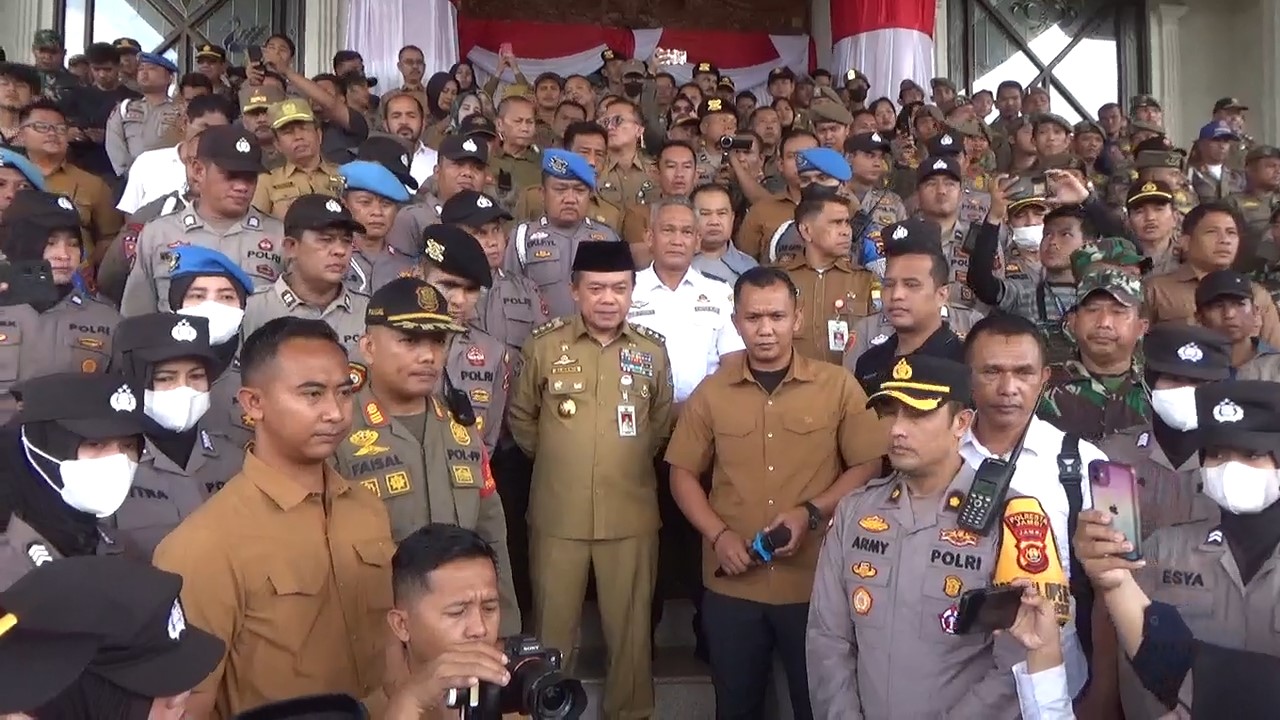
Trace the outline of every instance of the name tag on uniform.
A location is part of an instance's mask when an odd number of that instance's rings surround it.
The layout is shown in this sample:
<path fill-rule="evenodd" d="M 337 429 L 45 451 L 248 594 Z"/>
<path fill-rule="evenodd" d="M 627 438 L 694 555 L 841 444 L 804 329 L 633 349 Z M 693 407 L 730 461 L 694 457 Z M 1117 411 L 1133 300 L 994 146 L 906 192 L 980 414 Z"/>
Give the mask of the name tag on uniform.
<path fill-rule="evenodd" d="M 827 322 L 828 328 L 829 351 L 839 352 L 844 350 L 848 339 L 849 330 L 848 321 L 841 319 L 832 319 Z"/>
<path fill-rule="evenodd" d="M 637 433 L 636 428 L 636 415 L 634 405 L 624 404 L 617 407 L 617 417 L 619 433 L 620 437 L 636 437 Z"/>

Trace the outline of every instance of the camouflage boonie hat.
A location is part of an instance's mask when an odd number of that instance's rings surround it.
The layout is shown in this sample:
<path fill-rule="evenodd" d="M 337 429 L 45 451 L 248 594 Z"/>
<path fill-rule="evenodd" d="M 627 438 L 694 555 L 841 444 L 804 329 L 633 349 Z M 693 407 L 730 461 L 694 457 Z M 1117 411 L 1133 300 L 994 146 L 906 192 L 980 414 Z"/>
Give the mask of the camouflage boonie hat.
<path fill-rule="evenodd" d="M 1082 303 L 1091 295 L 1096 292 L 1105 292 L 1127 307 L 1136 307 L 1142 303 L 1142 286 L 1139 278 L 1119 270 L 1111 269 L 1100 269 L 1086 274 L 1081 280 L 1077 289 L 1077 304 Z"/>
<path fill-rule="evenodd" d="M 64 45 L 62 37 L 56 30 L 50 29 L 40 29 L 35 32 L 32 44 L 33 48 L 49 48 L 62 49 Z"/>
<path fill-rule="evenodd" d="M 1090 273 L 1090 266 L 1097 264 L 1118 267 L 1136 267 L 1145 272 L 1150 266 L 1151 260 L 1140 253 L 1128 240 L 1118 237 L 1106 237 L 1085 245 L 1070 254 L 1070 260 L 1073 276 L 1078 286 L 1082 284 L 1082 279 Z"/>

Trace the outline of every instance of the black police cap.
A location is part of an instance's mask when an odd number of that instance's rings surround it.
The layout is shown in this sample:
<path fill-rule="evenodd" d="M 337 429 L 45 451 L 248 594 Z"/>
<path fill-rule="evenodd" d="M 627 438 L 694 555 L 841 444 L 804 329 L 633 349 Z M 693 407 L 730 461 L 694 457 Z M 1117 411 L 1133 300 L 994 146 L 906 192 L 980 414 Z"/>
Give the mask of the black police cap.
<path fill-rule="evenodd" d="M 481 192 L 472 190 L 462 190 L 443 203 L 439 214 L 441 223 L 477 228 L 495 220 L 509 220 L 513 217 L 493 198 Z"/>
<path fill-rule="evenodd" d="M 414 277 L 403 277 L 393 280 L 377 290 L 370 299 L 365 316 L 366 326 L 384 326 L 410 333 L 458 333 L 466 331 L 448 313 L 448 301 L 438 289 L 422 280 Z"/>
<path fill-rule="evenodd" d="M 913 249 L 923 252 L 941 252 L 941 226 L 937 223 L 923 218 L 911 217 L 886 226 L 879 232 L 887 254 L 892 255 L 903 254 Z"/>
<path fill-rule="evenodd" d="M 124 318 L 117 326 L 113 334 L 113 353 L 125 360 L 126 364 L 133 365 L 132 371 L 143 370 L 139 365 L 145 366 L 170 360 L 188 358 L 199 360 L 211 371 L 221 363 L 210 345 L 209 322 L 207 318 L 169 313 L 153 313 Z"/>
<path fill-rule="evenodd" d="M 930 155 L 936 157 L 952 157 L 965 151 L 963 139 L 960 133 L 949 130 L 945 130 L 937 135 L 928 142 L 927 148 Z"/>
<path fill-rule="evenodd" d="M 410 158 L 407 150 L 400 140 L 395 137 L 383 135 L 372 135 L 359 146 L 356 155 L 356 159 L 378 163 L 387 168 L 401 183 L 414 190 L 418 190 L 419 184 L 410 173 Z"/>
<path fill-rule="evenodd" d="M 20 221 L 50 231 L 61 229 L 71 229 L 78 232 L 80 228 L 80 217 L 72 200 L 66 196 L 30 188 L 26 188 L 16 193 L 4 215 L 5 225 Z"/>
<path fill-rule="evenodd" d="M 1219 333 L 1199 326 L 1174 321 L 1161 323 L 1151 328 L 1142 340 L 1147 369 L 1158 373 L 1200 380 L 1224 380 L 1229 377 L 1231 368 L 1231 354 L 1228 340 Z"/>
<path fill-rule="evenodd" d="M 1280 451 L 1280 383 L 1260 380 L 1228 380 L 1202 384 L 1196 388 L 1195 395 L 1201 446 L 1223 447 L 1269 453 Z"/>
<path fill-rule="evenodd" d="M 355 220 L 348 209 L 342 202 L 331 196 L 314 193 L 301 196 L 292 202 L 285 214 L 284 225 L 288 232 L 312 230 L 340 229 L 363 234 L 365 230 L 364 226 Z"/>
<path fill-rule="evenodd" d="M 1195 295 L 1196 308 L 1201 309 L 1219 297 L 1234 297 L 1242 299 L 1253 299 L 1253 286 L 1249 278 L 1238 272 L 1231 270 L 1218 270 L 1209 273 L 1201 278 L 1196 288 Z"/>
<path fill-rule="evenodd" d="M 852 153 L 857 151 L 868 152 L 888 152 L 891 147 L 890 141 L 878 132 L 870 132 L 852 135 L 846 139 L 843 150 L 847 153 Z"/>
<path fill-rule="evenodd" d="M 635 264 L 627 243 L 607 241 L 588 241 L 580 244 L 575 254 L 571 268 L 573 272 L 614 272 L 635 271 Z"/>
<path fill-rule="evenodd" d="M 193 688 L 218 666 L 225 648 L 223 641 L 186 623 L 179 596 L 183 578 L 127 557 L 90 555 L 64 558 L 37 566 L 0 594 L 0 713 L 29 711 L 43 704 L 71 685 L 88 667 L 96 675 L 117 686 L 146 698 L 177 696 Z"/>
<path fill-rule="evenodd" d="M 453 161 L 471 160 L 484 164 L 488 164 L 488 144 L 484 140 L 460 134 L 447 136 L 441 141 L 438 152 L 440 156 Z"/>
<path fill-rule="evenodd" d="M 197 159 L 209 162 L 228 172 L 248 172 L 259 173 L 264 172 L 262 150 L 255 138 L 238 125 L 222 125 L 208 128 L 200 134 L 196 153 Z"/>
<path fill-rule="evenodd" d="M 943 155 L 941 156 L 930 156 L 920 163 L 917 168 L 917 184 L 922 183 L 932 176 L 945 173 L 958 181 L 963 181 L 963 173 L 955 155 Z"/>
<path fill-rule="evenodd" d="M 363 705 L 352 696 L 337 694 L 329 694 L 295 698 L 268 704 L 236 715 L 234 720 L 365 720 L 368 715 Z"/>
<path fill-rule="evenodd" d="M 913 354 L 900 358 L 893 366 L 877 391 L 867 399 L 867 407 L 892 399 L 920 411 L 934 411 L 947 402 L 957 402 L 967 406 L 971 401 L 971 372 L 967 366 L 953 360 L 920 354 Z"/>
<path fill-rule="evenodd" d="M 21 384 L 22 407 L 14 419 L 21 424 L 53 421 L 74 434 L 87 439 L 102 439 L 143 435 L 143 393 L 133 382 L 119 373 L 58 373 L 30 379 Z"/>
<path fill-rule="evenodd" d="M 492 286 L 492 273 L 486 256 L 477 239 L 464 229 L 456 225 L 438 224 L 426 227 L 423 234 L 424 255 L 431 263 L 444 272 L 465 279 L 478 286 L 487 288 Z"/>

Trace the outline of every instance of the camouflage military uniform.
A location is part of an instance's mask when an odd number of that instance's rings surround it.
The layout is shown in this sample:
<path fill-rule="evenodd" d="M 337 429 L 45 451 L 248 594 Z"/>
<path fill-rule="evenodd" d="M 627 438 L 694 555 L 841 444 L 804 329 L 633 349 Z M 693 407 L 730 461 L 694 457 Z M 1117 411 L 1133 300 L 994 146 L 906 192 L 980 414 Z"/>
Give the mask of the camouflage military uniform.
<path fill-rule="evenodd" d="M 1051 365 L 1048 385 L 1038 410 L 1038 415 L 1064 432 L 1077 435 L 1084 439 L 1095 443 L 1124 429 L 1147 423 L 1151 415 L 1149 392 L 1145 384 L 1140 367 L 1136 361 L 1114 391 L 1108 389 L 1102 380 L 1092 375 L 1078 358 Z"/>

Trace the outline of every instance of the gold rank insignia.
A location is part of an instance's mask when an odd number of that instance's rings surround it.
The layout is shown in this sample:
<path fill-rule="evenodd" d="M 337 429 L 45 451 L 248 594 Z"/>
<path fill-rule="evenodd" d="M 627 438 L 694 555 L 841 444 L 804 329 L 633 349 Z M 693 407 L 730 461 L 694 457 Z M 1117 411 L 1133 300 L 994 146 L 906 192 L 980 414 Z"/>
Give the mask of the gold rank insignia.
<path fill-rule="evenodd" d="M 878 575 L 878 570 L 870 563 L 866 561 L 861 561 L 851 566 L 851 572 L 861 578 L 865 579 L 874 577 Z"/>
<path fill-rule="evenodd" d="M 946 596 L 953 598 L 958 598 L 963 589 L 963 582 L 957 575 L 949 575 L 944 578 L 944 584 L 943 591 Z"/>
<path fill-rule="evenodd" d="M 388 494 L 393 496 L 405 493 L 410 491 L 411 485 L 408 474 L 405 472 L 402 471 L 388 474 L 385 479 L 388 490 Z"/>
<path fill-rule="evenodd" d="M 1157 191 L 1157 186 L 1151 182 L 1147 182 L 1140 188 L 1140 192 L 1153 192 Z"/>
<path fill-rule="evenodd" d="M 723 108 L 723 101 L 718 98 L 713 98 L 707 101 L 707 112 L 720 112 Z"/>
<path fill-rule="evenodd" d="M 360 481 L 361 485 L 377 497 L 381 497 L 382 493 L 377 478 L 370 478 Z"/>
<path fill-rule="evenodd" d="M 98 368 L 97 361 L 91 358 L 82 361 L 81 368 L 82 373 L 91 374 L 96 372 Z"/>
<path fill-rule="evenodd" d="M 472 442 L 468 430 L 462 425 L 451 418 L 450 423 L 450 428 L 454 441 L 461 445 L 468 445 Z"/>
<path fill-rule="evenodd" d="M 695 73 L 711 72 L 711 67 L 710 63 L 703 62 L 705 63 L 699 63 L 696 69 L 695 68 Z"/>
<path fill-rule="evenodd" d="M 444 262 L 444 249 L 443 245 L 433 238 L 428 240 L 425 247 L 425 253 L 429 258 L 438 263 Z M 420 298 L 421 296 L 421 289 L 420 292 Z"/>
<path fill-rule="evenodd" d="M 892 374 L 893 379 L 901 381 L 910 380 L 913 374 L 913 370 L 904 356 L 893 369 Z"/>
<path fill-rule="evenodd" d="M 455 486 L 474 486 L 475 482 L 471 468 L 463 465 L 451 465 L 450 468 Z"/>
<path fill-rule="evenodd" d="M 389 447 L 381 446 L 376 444 L 379 438 L 379 432 L 366 429 L 357 431 L 349 436 L 348 441 L 358 447 L 353 456 L 361 457 L 380 454 L 389 451 Z"/>
<path fill-rule="evenodd" d="M 950 510 L 958 510 L 962 504 L 965 496 L 963 492 L 958 490 L 950 492 L 946 499 L 946 507 Z"/>
<path fill-rule="evenodd" d="M 417 289 L 417 300 L 420 308 L 426 312 L 434 312 L 438 310 L 438 302 L 436 298 L 436 292 L 432 286 L 425 285 Z"/>
<path fill-rule="evenodd" d="M 883 532 L 889 529 L 889 524 L 882 516 L 876 515 L 870 515 L 862 518 L 858 521 L 859 526 L 863 529 L 869 532 L 876 533 Z"/>
<path fill-rule="evenodd" d="M 386 424 L 386 418 L 377 403 L 373 401 L 369 401 L 364 408 L 365 417 L 368 424 L 375 426 L 381 426 Z"/>

